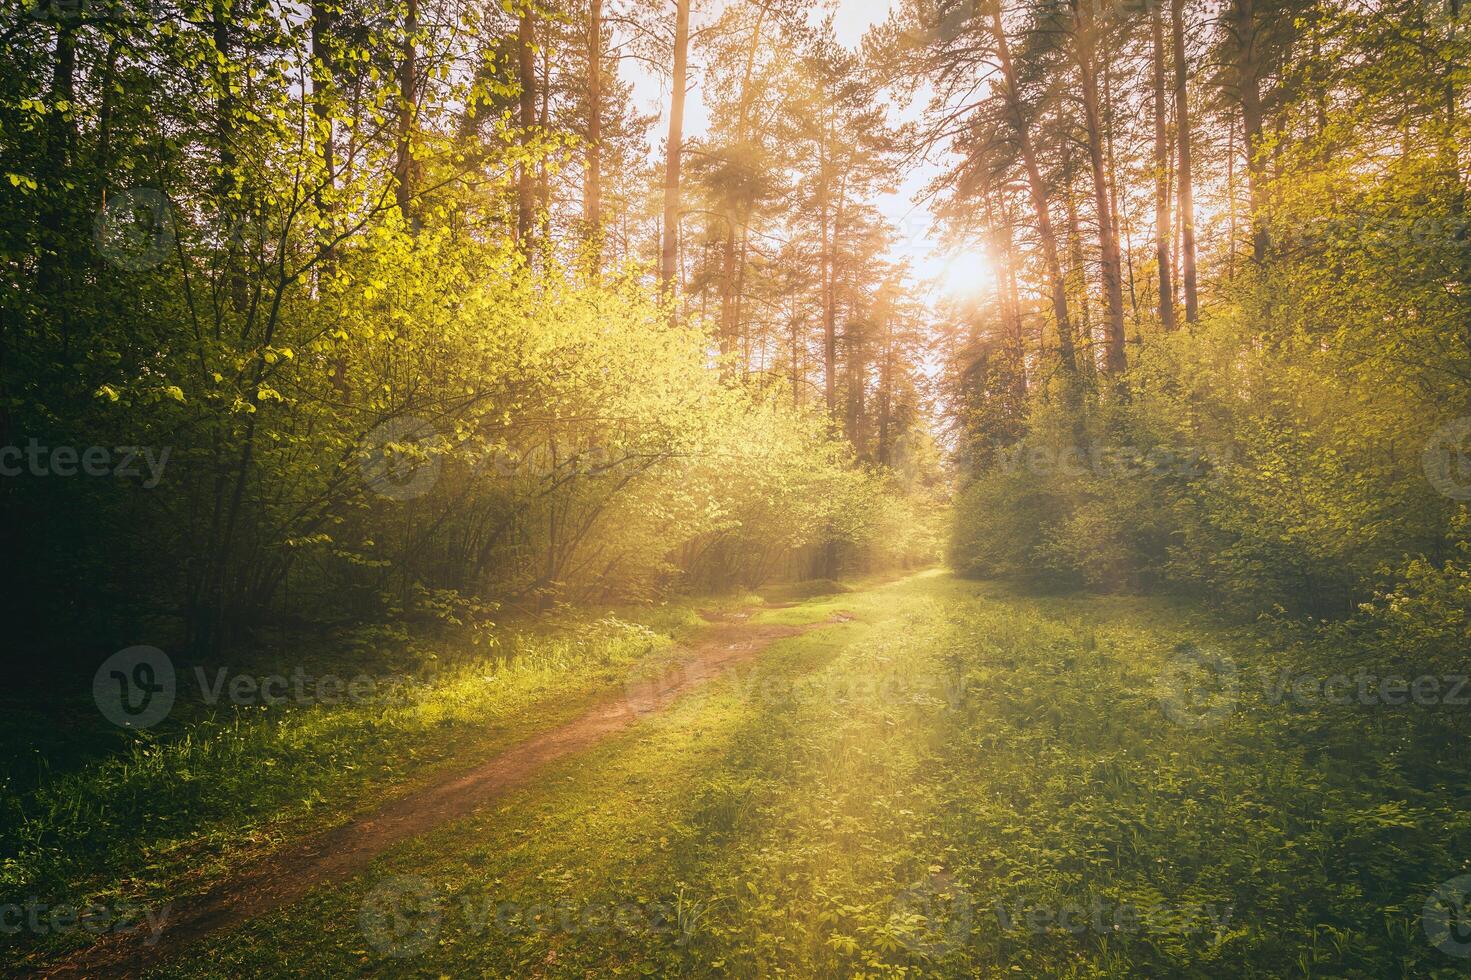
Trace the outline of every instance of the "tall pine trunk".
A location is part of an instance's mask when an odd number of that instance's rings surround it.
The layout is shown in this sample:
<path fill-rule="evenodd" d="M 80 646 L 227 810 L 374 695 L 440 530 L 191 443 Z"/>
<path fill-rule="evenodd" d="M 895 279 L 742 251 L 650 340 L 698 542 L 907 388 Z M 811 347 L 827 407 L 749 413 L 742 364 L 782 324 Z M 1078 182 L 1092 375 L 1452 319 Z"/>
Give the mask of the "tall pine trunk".
<path fill-rule="evenodd" d="M 418 0 L 407 0 L 403 42 L 399 68 L 399 113 L 397 131 L 398 142 L 395 169 L 395 182 L 396 200 L 406 225 L 413 230 L 417 230 L 417 221 L 413 207 L 414 187 L 414 165 L 411 140 L 413 122 L 417 109 L 417 56 Z"/>
<path fill-rule="evenodd" d="M 1060 361 L 1069 378 L 1077 375 L 1077 361 L 1064 279 L 1058 254 L 1057 241 L 1050 218 L 1048 201 L 1019 88 L 1002 20 L 1000 3 L 992 8 L 992 21 L 1004 94 L 1020 148 L 1027 175 L 1028 191 L 1038 224 L 1038 233 L 1051 288 L 1052 302 L 1058 336 Z"/>
<path fill-rule="evenodd" d="M 827 414 L 830 419 L 836 418 L 836 329 L 834 275 L 834 250 L 833 240 L 836 236 L 835 223 L 830 216 L 831 198 L 831 168 L 829 154 L 831 139 L 831 118 L 826 109 L 817 150 L 817 200 L 819 220 L 819 260 L 820 294 L 823 334 L 824 396 Z"/>
<path fill-rule="evenodd" d="M 1265 185 L 1264 162 L 1261 155 L 1263 122 L 1261 86 L 1261 69 L 1258 47 L 1258 28 L 1253 0 L 1234 0 L 1232 11 L 1232 26 L 1236 39 L 1235 66 L 1243 129 L 1252 240 L 1253 259 L 1258 265 L 1265 259 L 1268 246 L 1268 236 L 1265 226 L 1265 203 L 1263 198 Z"/>
<path fill-rule="evenodd" d="M 601 80 L 602 40 L 602 0 L 590 0 L 588 24 L 588 94 L 587 149 L 584 196 L 584 218 L 594 272 L 599 269 L 601 246 L 601 144 L 602 103 Z"/>
<path fill-rule="evenodd" d="M 1153 63 L 1153 96 L 1154 102 L 1156 193 L 1156 233 L 1160 321 L 1164 330 L 1171 331 L 1176 327 L 1173 299 L 1174 291 L 1171 264 L 1171 250 L 1172 234 L 1169 196 L 1170 180 L 1170 160 L 1165 76 L 1166 72 L 1162 17 L 1157 7 L 1153 7 L 1150 14 Z"/>
<path fill-rule="evenodd" d="M 666 295 L 672 295 L 676 287 L 680 201 L 680 177 L 689 36 L 690 0 L 676 0 L 676 20 L 670 120 L 667 144 L 663 210 L 663 237 L 660 265 L 661 288 Z"/>
<path fill-rule="evenodd" d="M 1178 153 L 1177 183 L 1181 231 L 1181 271 L 1184 287 L 1186 322 L 1194 324 L 1198 318 L 1195 224 L 1192 165 L 1192 138 L 1188 97 L 1188 70 L 1184 40 L 1184 0 L 1172 0 L 1172 41 L 1174 60 L 1174 91 Z"/>
<path fill-rule="evenodd" d="M 1104 140 L 1092 33 L 1095 23 L 1081 0 L 1074 0 L 1072 48 L 1078 70 L 1084 113 L 1085 132 L 1091 171 L 1100 244 L 1100 264 L 1106 302 L 1104 369 L 1110 373 L 1121 373 L 1126 367 L 1125 338 L 1120 250 L 1109 192 L 1109 177 L 1104 158 Z"/>
<path fill-rule="evenodd" d="M 524 143 L 529 143 L 533 136 L 537 120 L 535 65 L 535 22 L 530 0 L 526 1 L 519 15 L 517 40 L 519 95 L 519 123 Z M 517 197 L 517 237 L 523 248 L 529 249 L 533 228 L 535 200 L 535 177 L 531 162 L 524 158 L 519 165 Z"/>

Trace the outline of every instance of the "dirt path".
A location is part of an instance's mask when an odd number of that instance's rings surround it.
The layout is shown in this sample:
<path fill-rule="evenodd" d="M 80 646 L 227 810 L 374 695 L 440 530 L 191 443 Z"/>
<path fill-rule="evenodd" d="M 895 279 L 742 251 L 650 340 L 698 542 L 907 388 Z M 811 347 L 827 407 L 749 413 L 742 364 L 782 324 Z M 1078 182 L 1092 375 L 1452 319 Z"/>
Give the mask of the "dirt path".
<path fill-rule="evenodd" d="M 467 815 L 512 788 L 524 784 L 552 762 L 587 749 L 635 724 L 639 719 L 668 707 L 675 699 L 725 671 L 751 659 L 776 640 L 800 634 L 848 617 L 797 627 L 748 624 L 740 613 L 704 631 L 688 656 L 654 678 L 630 682 L 621 697 L 604 702 L 562 726 L 521 742 L 465 773 L 395 801 L 339 827 L 307 837 L 259 861 L 204 894 L 172 903 L 165 931 L 155 946 L 144 945 L 145 932 L 109 935 L 69 959 L 41 968 L 41 976 L 60 978 L 109 976 L 130 977 L 174 956 L 190 944 L 297 901 L 310 890 L 354 875 L 395 844 Z"/>

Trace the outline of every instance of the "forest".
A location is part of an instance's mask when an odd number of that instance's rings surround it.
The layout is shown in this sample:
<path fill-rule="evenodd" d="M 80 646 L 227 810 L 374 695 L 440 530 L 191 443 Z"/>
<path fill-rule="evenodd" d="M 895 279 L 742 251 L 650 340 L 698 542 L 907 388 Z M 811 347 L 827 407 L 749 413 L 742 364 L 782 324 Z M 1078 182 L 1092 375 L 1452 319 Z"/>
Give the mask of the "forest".
<path fill-rule="evenodd" d="M 1445 0 L 10 0 L 0 23 L 0 542 L 9 561 L 0 769 L 0 974 L 22 976 L 1453 977 L 1471 964 L 1471 11 Z"/>

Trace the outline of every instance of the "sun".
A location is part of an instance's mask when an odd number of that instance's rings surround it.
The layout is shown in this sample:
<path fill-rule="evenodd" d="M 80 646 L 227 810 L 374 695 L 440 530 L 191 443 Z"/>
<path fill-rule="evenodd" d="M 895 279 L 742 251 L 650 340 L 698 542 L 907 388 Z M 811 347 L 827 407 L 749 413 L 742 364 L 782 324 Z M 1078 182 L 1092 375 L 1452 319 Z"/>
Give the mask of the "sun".
<path fill-rule="evenodd" d="M 992 271 L 991 260 L 985 252 L 979 249 L 953 253 L 949 256 L 940 272 L 939 285 L 945 294 L 955 298 L 970 298 L 976 296 L 989 287 Z"/>

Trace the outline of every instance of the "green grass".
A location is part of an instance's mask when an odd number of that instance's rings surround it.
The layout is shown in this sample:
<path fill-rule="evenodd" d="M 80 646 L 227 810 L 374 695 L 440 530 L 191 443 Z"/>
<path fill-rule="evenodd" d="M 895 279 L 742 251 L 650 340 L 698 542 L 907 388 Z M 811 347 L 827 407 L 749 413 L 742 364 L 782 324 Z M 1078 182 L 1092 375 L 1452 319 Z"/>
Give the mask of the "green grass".
<path fill-rule="evenodd" d="M 309 658 L 310 672 L 418 677 L 417 682 L 384 691 L 385 696 L 331 707 L 224 707 L 211 712 L 181 700 L 163 733 L 130 732 L 118 750 L 61 772 L 45 773 L 28 791 L 5 794 L 0 833 L 0 905 L 38 898 L 49 904 L 159 904 L 182 892 L 199 891 L 250 856 L 288 839 L 347 820 L 355 811 L 469 765 L 503 747 L 574 717 L 596 699 L 621 691 L 627 674 L 641 663 L 671 656 L 674 642 L 706 626 L 690 601 L 603 612 L 586 610 L 500 630 L 494 648 L 474 646 L 451 635 L 409 653 Z M 240 670 L 254 674 L 288 673 L 291 665 L 277 656 L 257 659 Z M 747 594 L 698 603 L 704 609 L 732 608 L 756 600 Z M 0 964 L 21 952 L 8 945 L 0 949 Z M 43 950 L 68 939 L 49 936 L 38 943 Z"/>
<path fill-rule="evenodd" d="M 773 645 L 757 661 L 584 755 L 562 761 L 494 807 L 389 851 L 368 872 L 219 938 L 158 972 L 162 976 L 551 976 L 1464 977 L 1467 963 L 1435 950 L 1419 924 L 1425 898 L 1440 882 L 1466 872 L 1471 839 L 1457 754 L 1426 756 L 1414 737 L 1425 719 L 1344 706 L 1274 703 L 1255 682 L 1243 682 L 1234 706 L 1198 726 L 1180 723 L 1181 702 L 1161 698 L 1164 669 L 1187 645 L 1227 653 L 1248 677 L 1287 658 L 1258 632 L 1225 629 L 1186 606 L 1137 598 L 1032 597 L 934 572 L 757 615 L 764 622 L 812 623 L 840 614 L 856 617 Z"/>

